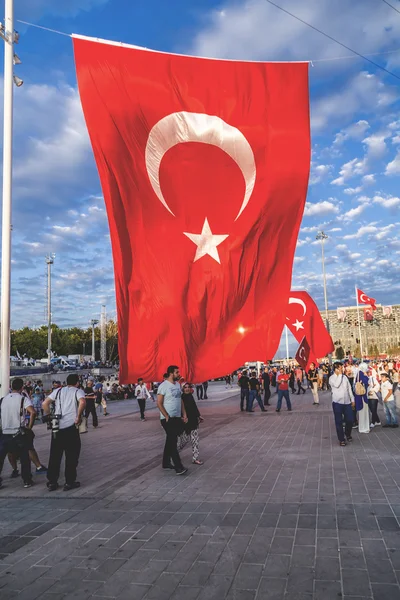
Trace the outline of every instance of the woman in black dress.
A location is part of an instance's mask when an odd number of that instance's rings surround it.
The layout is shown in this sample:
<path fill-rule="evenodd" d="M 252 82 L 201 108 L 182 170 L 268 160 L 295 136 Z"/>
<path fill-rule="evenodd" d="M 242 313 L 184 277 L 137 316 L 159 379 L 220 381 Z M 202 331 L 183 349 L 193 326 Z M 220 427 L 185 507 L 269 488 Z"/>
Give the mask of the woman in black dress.
<path fill-rule="evenodd" d="M 183 387 L 182 399 L 184 404 L 188 421 L 185 425 L 183 432 L 178 439 L 178 450 L 182 450 L 186 444 L 190 441 L 192 445 L 193 456 L 192 463 L 198 465 L 202 465 L 203 461 L 199 460 L 199 423 L 203 421 L 192 393 L 193 391 L 191 384 L 185 383 Z"/>

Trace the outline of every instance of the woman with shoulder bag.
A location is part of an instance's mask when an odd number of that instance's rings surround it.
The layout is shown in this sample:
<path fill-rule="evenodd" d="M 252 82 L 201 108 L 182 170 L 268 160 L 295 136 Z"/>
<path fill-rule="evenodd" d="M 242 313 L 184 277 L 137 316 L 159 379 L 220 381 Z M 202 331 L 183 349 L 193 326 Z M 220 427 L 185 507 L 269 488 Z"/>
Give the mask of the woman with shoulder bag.
<path fill-rule="evenodd" d="M 372 369 L 370 369 L 368 373 L 369 374 L 367 395 L 368 393 L 368 402 L 369 408 L 371 412 L 371 422 L 370 427 L 373 428 L 381 425 L 380 419 L 377 413 L 378 403 L 378 392 L 380 392 L 380 385 Z"/>
<path fill-rule="evenodd" d="M 356 410 L 358 414 L 358 427 L 359 433 L 370 433 L 369 416 L 369 409 L 367 392 L 368 388 L 368 374 L 367 376 L 368 367 L 366 363 L 361 363 L 359 366 L 359 370 L 356 377 L 354 390 L 355 394 L 355 400 Z"/>
<path fill-rule="evenodd" d="M 186 444 L 190 441 L 192 445 L 193 456 L 192 463 L 198 465 L 202 465 L 203 461 L 199 460 L 199 434 L 198 432 L 199 424 L 203 419 L 200 414 L 195 400 L 193 396 L 193 389 L 190 383 L 185 383 L 183 387 L 182 399 L 188 420 L 184 427 L 184 431 L 178 438 L 178 451 L 183 449 Z"/>

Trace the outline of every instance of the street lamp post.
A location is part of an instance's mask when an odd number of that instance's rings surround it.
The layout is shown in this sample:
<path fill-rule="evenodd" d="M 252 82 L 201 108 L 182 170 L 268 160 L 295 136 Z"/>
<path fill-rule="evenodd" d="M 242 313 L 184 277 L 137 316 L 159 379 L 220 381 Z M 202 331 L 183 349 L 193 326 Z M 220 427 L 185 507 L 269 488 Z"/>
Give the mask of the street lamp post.
<path fill-rule="evenodd" d="M 92 331 L 92 362 L 95 362 L 95 326 L 100 322 L 96 319 L 92 319 L 91 321 Z"/>
<path fill-rule="evenodd" d="M 52 320 L 51 293 L 51 268 L 54 263 L 55 256 L 54 252 L 46 257 L 47 271 L 47 308 L 48 330 L 48 347 L 47 351 L 48 355 L 48 359 L 47 361 L 50 366 L 51 363 L 52 341 L 52 332 L 51 328 L 52 324 Z"/>
<path fill-rule="evenodd" d="M 324 231 L 320 231 L 316 236 L 316 240 L 321 242 L 322 261 L 323 283 L 324 294 L 325 310 L 325 322 L 328 333 L 330 333 L 330 328 L 328 314 L 328 306 L 327 291 L 326 276 L 325 263 L 324 246 L 325 242 L 328 238 L 328 235 Z M 332 362 L 332 356 L 330 353 L 328 356 L 330 365 Z"/>

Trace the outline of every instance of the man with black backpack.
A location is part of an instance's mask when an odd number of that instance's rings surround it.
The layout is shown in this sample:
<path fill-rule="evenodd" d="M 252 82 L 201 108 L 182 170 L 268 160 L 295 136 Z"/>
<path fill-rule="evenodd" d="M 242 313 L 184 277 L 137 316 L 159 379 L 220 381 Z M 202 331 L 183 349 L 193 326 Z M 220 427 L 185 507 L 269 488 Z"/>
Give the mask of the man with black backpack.
<path fill-rule="evenodd" d="M 79 375 L 70 373 L 67 378 L 67 386 L 53 391 L 45 400 L 42 406 L 47 422 L 51 411 L 52 434 L 49 463 L 47 474 L 48 482 L 47 486 L 49 491 L 55 491 L 58 487 L 58 481 L 62 457 L 65 452 L 65 479 L 64 492 L 80 487 L 80 483 L 76 481 L 78 464 L 81 446 L 79 428 L 86 405 L 84 391 L 79 388 Z M 53 405 L 53 411 L 50 410 Z"/>
<path fill-rule="evenodd" d="M 29 435 L 33 426 L 36 415 L 30 398 L 21 394 L 25 382 L 20 378 L 15 378 L 12 383 L 12 392 L 7 395 L 2 399 L 1 404 L 2 435 L 0 437 L 0 473 L 1 473 L 5 457 L 9 453 L 15 455 L 19 455 L 21 464 L 21 474 L 25 488 L 30 488 L 33 484 L 32 479 L 29 453 L 30 439 Z M 29 424 L 25 425 L 25 414 L 29 414 Z M 0 488 L 1 486 L 1 477 L 0 479 Z"/>

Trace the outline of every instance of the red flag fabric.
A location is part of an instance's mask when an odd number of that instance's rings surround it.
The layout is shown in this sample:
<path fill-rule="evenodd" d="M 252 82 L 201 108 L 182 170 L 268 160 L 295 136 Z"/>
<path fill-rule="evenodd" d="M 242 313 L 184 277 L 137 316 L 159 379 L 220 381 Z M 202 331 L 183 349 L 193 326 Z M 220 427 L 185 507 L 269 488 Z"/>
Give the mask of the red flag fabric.
<path fill-rule="evenodd" d="M 310 158 L 308 64 L 273 64 L 204 59 L 151 51 L 74 36 L 74 48 L 79 91 L 102 186 L 109 219 L 115 274 L 119 332 L 120 381 L 126 383 L 142 377 L 146 380 L 160 380 L 168 364 L 178 364 L 186 381 L 201 381 L 233 371 L 252 356 L 272 359 L 279 345 L 290 288 L 293 259 L 306 196 Z"/>
<path fill-rule="evenodd" d="M 373 310 L 377 310 L 376 304 L 376 300 L 368 296 L 362 291 L 357 288 L 356 288 L 358 303 L 371 305 L 371 306 Z"/>
<path fill-rule="evenodd" d="M 373 316 L 373 312 L 371 308 L 369 307 L 365 307 L 364 310 L 364 320 L 367 321 L 373 321 L 374 317 Z"/>
<path fill-rule="evenodd" d="M 295 356 L 297 362 L 304 370 L 309 365 L 310 361 L 310 356 L 311 352 L 310 347 L 305 335 L 302 339 Z"/>
<path fill-rule="evenodd" d="M 286 324 L 296 339 L 300 343 L 304 335 L 307 338 L 313 357 L 321 358 L 334 351 L 334 345 L 331 337 L 326 328 L 318 308 L 314 301 L 308 293 L 304 291 L 291 291 L 287 308 Z"/>

